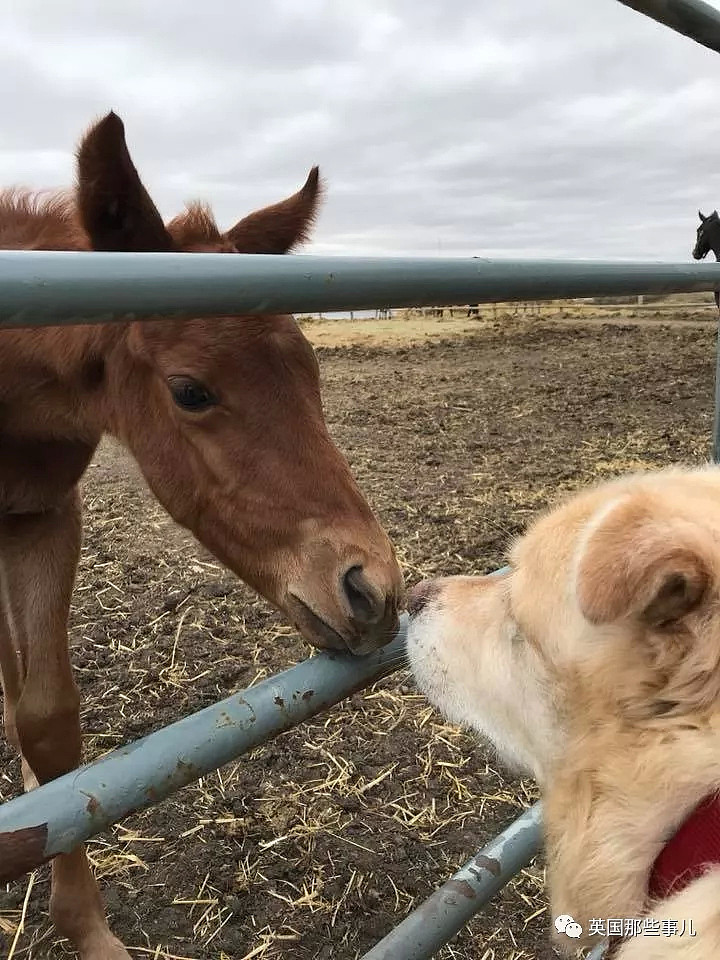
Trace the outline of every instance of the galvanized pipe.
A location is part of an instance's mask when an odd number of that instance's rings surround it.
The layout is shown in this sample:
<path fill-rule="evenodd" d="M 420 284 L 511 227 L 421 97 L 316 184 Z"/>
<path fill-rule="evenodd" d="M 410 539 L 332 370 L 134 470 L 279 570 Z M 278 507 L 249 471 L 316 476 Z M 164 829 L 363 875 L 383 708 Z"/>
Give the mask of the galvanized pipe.
<path fill-rule="evenodd" d="M 115 750 L 99 760 L 48 783 L 27 794 L 0 805 L 0 883 L 12 881 L 60 852 L 65 852 L 129 814 L 145 808 L 297 724 L 317 714 L 379 678 L 396 670 L 403 659 L 408 617 L 403 615 L 397 636 L 389 646 L 362 658 L 336 653 L 320 653 L 279 674 L 128 745 Z"/>
<path fill-rule="evenodd" d="M 714 407 L 712 460 L 715 464 L 720 463 L 720 317 L 719 315 L 717 328 L 716 341 L 715 374 L 715 392 Z"/>
<path fill-rule="evenodd" d="M 539 850 L 542 842 L 541 819 L 541 805 L 537 802 L 494 839 L 365 955 L 362 960 L 427 960 L 464 926 Z"/>
<path fill-rule="evenodd" d="M 147 253 L 101 253 L 0 251 L 0 328 L 91 322 L 95 323 L 160 315 L 197 316 L 279 313 L 307 313 L 387 307 L 405 307 L 521 300 L 538 300 L 599 295 L 711 291 L 720 286 L 720 264 L 535 260 L 358 258 L 342 257 Z"/>
<path fill-rule="evenodd" d="M 619 0 L 625 5 L 655 20 L 677 32 L 716 52 L 720 52 L 720 11 L 702 0 Z"/>

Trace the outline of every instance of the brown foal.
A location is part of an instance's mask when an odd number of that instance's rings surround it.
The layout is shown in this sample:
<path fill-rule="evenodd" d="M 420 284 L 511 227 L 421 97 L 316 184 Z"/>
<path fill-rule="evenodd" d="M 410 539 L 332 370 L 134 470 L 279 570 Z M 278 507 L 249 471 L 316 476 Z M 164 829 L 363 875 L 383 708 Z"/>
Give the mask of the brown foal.
<path fill-rule="evenodd" d="M 221 317 L 0 331 L 0 650 L 6 735 L 21 753 L 26 789 L 76 768 L 81 756 L 78 691 L 73 680 L 67 644 L 67 618 L 82 536 L 78 484 L 104 432 L 119 438 L 133 454 L 154 494 L 176 521 L 188 529 L 232 571 L 285 613 L 313 645 L 365 653 L 391 640 L 403 585 L 393 549 L 327 432 L 321 405 L 318 368 L 314 352 L 290 316 Z M 18 191 L 0 194 L 0 248 L 34 250 L 172 251 L 283 254 L 308 236 L 321 191 L 316 167 L 300 191 L 280 203 L 252 213 L 221 234 L 207 208 L 195 204 L 165 227 L 129 156 L 121 120 L 112 112 L 89 131 L 79 147 L 76 195 L 39 199 Z M 72 942 L 83 960 L 127 960 L 129 954 L 108 929 L 99 893 L 82 847 L 53 859 L 51 913 L 58 930 Z"/>

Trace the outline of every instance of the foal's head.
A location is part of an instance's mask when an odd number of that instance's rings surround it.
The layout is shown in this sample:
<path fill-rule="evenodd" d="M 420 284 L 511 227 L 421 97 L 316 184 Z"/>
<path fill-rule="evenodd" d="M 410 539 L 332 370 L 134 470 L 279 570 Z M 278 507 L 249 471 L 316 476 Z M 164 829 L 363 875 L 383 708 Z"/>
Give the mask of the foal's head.
<path fill-rule="evenodd" d="M 698 210 L 700 224 L 697 229 L 697 237 L 695 246 L 692 252 L 693 258 L 697 260 L 705 258 L 711 250 L 720 252 L 720 219 L 717 211 L 713 211 L 710 215 L 705 216 Z"/>
<path fill-rule="evenodd" d="M 392 639 L 403 584 L 392 546 L 357 487 L 344 460 L 330 438 L 323 418 L 317 361 L 310 345 L 289 315 L 133 321 L 106 361 L 107 422 L 133 453 L 156 496 L 176 520 L 191 530 L 227 567 L 285 612 L 314 645 L 366 652 Z M 285 201 L 251 214 L 222 234 L 206 208 L 194 206 L 166 226 L 138 176 L 127 149 L 121 120 L 111 113 L 88 132 L 79 150 L 78 211 L 94 250 L 215 252 L 282 254 L 307 237 L 319 198 L 318 170 L 314 167 L 302 189 Z"/>

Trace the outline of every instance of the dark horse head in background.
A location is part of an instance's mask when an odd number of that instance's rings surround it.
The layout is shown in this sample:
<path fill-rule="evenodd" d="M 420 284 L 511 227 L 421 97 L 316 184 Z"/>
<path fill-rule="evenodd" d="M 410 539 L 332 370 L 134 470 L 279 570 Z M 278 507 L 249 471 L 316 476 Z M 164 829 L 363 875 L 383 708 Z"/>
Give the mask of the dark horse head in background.
<path fill-rule="evenodd" d="M 700 224 L 697 230 L 697 237 L 695 246 L 692 253 L 693 258 L 697 260 L 704 259 L 712 249 L 717 261 L 720 261 L 720 218 L 716 210 L 706 217 L 699 211 Z M 716 290 L 714 294 L 716 304 L 720 310 L 720 293 Z"/>

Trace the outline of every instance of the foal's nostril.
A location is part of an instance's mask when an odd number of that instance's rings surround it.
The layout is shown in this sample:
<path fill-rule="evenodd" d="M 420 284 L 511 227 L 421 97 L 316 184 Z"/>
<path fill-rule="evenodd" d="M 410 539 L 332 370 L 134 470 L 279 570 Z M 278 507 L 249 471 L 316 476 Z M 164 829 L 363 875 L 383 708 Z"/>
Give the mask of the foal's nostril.
<path fill-rule="evenodd" d="M 408 595 L 407 606 L 409 617 L 418 616 L 436 592 L 435 582 L 432 580 L 422 580 L 412 588 Z"/>
<path fill-rule="evenodd" d="M 386 605 L 386 598 L 380 591 L 373 587 L 366 577 L 361 566 L 352 566 L 343 577 L 343 588 L 351 609 L 353 617 L 359 624 L 368 625 L 378 623 L 385 616 Z"/>

